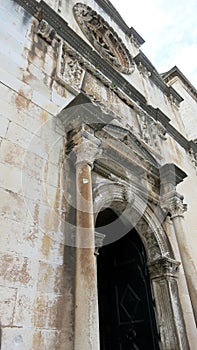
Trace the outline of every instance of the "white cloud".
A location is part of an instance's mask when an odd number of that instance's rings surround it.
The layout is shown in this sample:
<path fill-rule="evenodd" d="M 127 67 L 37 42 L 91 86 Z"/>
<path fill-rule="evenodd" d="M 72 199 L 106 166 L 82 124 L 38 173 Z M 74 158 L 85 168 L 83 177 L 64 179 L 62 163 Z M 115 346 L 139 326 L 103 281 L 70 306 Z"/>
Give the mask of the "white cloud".
<path fill-rule="evenodd" d="M 164 72 L 176 65 L 180 68 L 184 75 L 190 80 L 193 85 L 197 87 L 197 9 L 197 0 L 148 0 L 138 0 L 134 2 L 130 0 L 111 0 L 112 3 L 117 9 L 130 28 L 132 25 L 145 40 L 145 44 L 142 46 L 142 50 L 148 57 L 159 72 Z"/>

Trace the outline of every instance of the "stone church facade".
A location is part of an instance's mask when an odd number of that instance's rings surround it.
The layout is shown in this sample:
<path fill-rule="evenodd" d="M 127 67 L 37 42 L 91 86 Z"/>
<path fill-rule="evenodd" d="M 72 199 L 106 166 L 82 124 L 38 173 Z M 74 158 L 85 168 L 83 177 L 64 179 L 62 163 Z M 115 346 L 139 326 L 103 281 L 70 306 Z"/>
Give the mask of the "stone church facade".
<path fill-rule="evenodd" d="M 144 40 L 134 29 L 127 26 L 108 0 L 40 0 L 8 0 L 0 2 L 1 18 L 1 78 L 0 93 L 1 105 L 0 128 L 0 218 L 1 222 L 0 265 L 0 303 L 1 349 L 40 350 L 115 350 L 144 349 L 179 350 L 196 349 L 197 291 L 196 209 L 197 189 L 197 91 L 178 68 L 174 68 L 160 75 L 141 50 Z"/>

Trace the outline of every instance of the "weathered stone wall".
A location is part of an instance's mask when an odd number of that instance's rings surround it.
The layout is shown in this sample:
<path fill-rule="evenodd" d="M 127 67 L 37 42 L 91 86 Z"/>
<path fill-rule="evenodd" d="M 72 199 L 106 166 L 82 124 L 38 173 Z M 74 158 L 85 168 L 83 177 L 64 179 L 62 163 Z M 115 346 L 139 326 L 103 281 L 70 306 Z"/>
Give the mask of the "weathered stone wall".
<path fill-rule="evenodd" d="M 173 162 L 188 174 L 187 179 L 179 186 L 188 204 L 188 212 L 185 216 L 188 233 L 188 244 L 194 264 L 197 260 L 195 204 L 197 199 L 196 168 L 191 156 L 172 136 L 166 134 L 161 124 L 154 121 L 148 122 L 137 104 L 118 95 L 112 81 L 111 88 L 89 70 L 85 75 L 85 70 L 60 44 L 60 40 L 46 38 L 39 29 L 39 21 L 31 16 L 15 1 L 8 0 L 0 3 L 1 17 L 0 29 L 2 33 L 0 43 L 1 62 L 0 71 L 1 80 L 0 89 L 1 108 L 0 113 L 0 212 L 1 241 L 0 248 L 0 320 L 2 328 L 2 350 L 18 347 L 27 350 L 49 349 L 68 350 L 73 349 L 73 299 L 74 253 L 72 248 L 65 246 L 64 218 L 67 213 L 67 178 L 63 167 L 64 157 L 65 134 L 57 117 L 58 113 L 83 89 L 91 99 L 102 103 L 104 109 L 112 111 L 116 117 L 115 123 L 135 134 L 153 155 L 161 165 Z M 172 124 L 184 135 L 193 137 L 191 126 L 195 119 L 191 118 L 187 129 L 185 119 L 181 120 L 177 104 L 168 97 L 152 80 L 148 70 L 136 64 L 132 75 L 122 75 L 144 95 L 148 104 L 161 109 L 172 120 Z M 45 1 L 88 43 L 74 18 L 72 8 L 77 1 Z M 93 0 L 87 3 L 93 8 L 114 28 L 131 54 L 136 57 L 139 53 L 139 48 L 120 29 L 111 17 L 105 13 Z M 180 282 L 182 294 L 182 305 L 185 306 L 183 300 L 186 293 Z M 170 242 L 175 246 L 175 240 L 169 231 Z"/>
<path fill-rule="evenodd" d="M 169 82 L 181 95 L 184 99 L 185 100 L 181 103 L 180 110 L 180 114 L 184 127 L 185 131 L 187 135 L 188 139 L 192 139 L 192 140 L 197 138 L 197 125 L 196 121 L 197 121 L 196 111 L 196 107 L 197 101 L 196 103 L 196 98 L 189 89 L 180 78 L 175 78 L 170 82 Z"/>
<path fill-rule="evenodd" d="M 56 47 L 48 45 L 41 37 L 37 36 L 35 29 L 38 23 L 13 1 L 1 2 L 1 38 L 0 48 L 1 56 L 1 74 L 0 97 L 1 105 L 0 126 L 0 221 L 1 233 L 0 256 L 0 320 L 2 328 L 2 349 L 15 349 L 18 345 L 20 349 L 62 349 L 66 337 L 68 350 L 72 321 L 70 317 L 72 301 L 72 274 L 67 267 L 67 258 L 72 256 L 64 246 L 64 217 L 65 207 L 64 184 L 62 174 L 62 165 L 64 153 L 64 139 L 56 126 L 56 115 L 67 103 L 72 96 L 54 80 L 54 71 L 56 66 L 57 54 Z"/>

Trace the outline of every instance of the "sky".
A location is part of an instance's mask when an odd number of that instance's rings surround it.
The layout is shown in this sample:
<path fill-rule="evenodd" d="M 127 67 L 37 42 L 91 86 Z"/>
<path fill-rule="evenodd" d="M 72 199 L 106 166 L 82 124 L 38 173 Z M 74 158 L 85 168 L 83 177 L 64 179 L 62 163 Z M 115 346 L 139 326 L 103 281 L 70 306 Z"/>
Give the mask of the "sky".
<path fill-rule="evenodd" d="M 144 53 L 155 67 L 159 73 L 164 73 L 176 65 L 195 87 L 197 90 L 197 0 L 115 0 L 111 0 L 111 2 L 116 8 L 123 18 L 129 27 L 133 27 L 142 37 L 145 41 L 141 48 Z"/>

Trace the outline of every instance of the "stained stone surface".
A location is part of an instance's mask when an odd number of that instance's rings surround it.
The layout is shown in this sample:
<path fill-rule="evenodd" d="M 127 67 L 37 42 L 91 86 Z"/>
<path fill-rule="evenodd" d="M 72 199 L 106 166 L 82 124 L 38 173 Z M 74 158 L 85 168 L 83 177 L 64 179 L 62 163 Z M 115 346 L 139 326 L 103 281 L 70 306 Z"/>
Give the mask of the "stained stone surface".
<path fill-rule="evenodd" d="M 109 62 L 89 40 L 80 27 L 74 16 L 73 7 L 78 2 L 73 0 L 59 1 L 21 1 L 8 0 L 0 3 L 1 20 L 0 27 L 1 31 L 0 48 L 1 59 L 0 72 L 0 175 L 0 318 L 2 338 L 2 349 L 46 350 L 74 350 L 74 317 L 75 251 L 74 247 L 75 231 L 75 200 L 76 196 L 75 171 L 75 154 L 71 151 L 84 135 L 90 140 L 96 138 L 101 149 L 92 165 L 93 195 L 95 214 L 105 205 L 111 205 L 116 211 L 125 212 L 124 222 L 134 221 L 146 248 L 152 274 L 153 291 L 158 303 L 158 316 L 167 326 L 160 324 L 163 349 L 171 350 L 175 343 L 177 349 L 196 349 L 196 333 L 190 298 L 182 265 L 179 273 L 177 264 L 181 259 L 174 228 L 160 202 L 162 193 L 159 169 L 166 163 L 172 163 L 186 173 L 187 177 L 172 189 L 184 195 L 184 202 L 188 204 L 188 211 L 184 214 L 187 234 L 188 261 L 196 266 L 197 259 L 196 240 L 196 206 L 197 194 L 196 177 L 197 155 L 197 120 L 196 91 L 177 70 L 163 79 L 139 51 L 143 40 L 136 32 L 126 32 L 124 25 L 99 1 L 89 0 L 85 2 L 104 22 L 109 34 L 119 39 L 126 53 L 132 57 L 130 62 L 132 69 L 125 72 Z M 110 116 L 111 125 L 104 125 L 104 118 L 99 128 L 90 123 L 77 129 L 75 124 L 76 112 L 68 107 L 67 111 L 73 121 L 73 130 L 66 134 L 62 119 L 57 116 L 81 93 L 89 99 L 91 107 L 97 106 L 102 116 Z M 164 340 L 168 330 L 179 335 L 175 340 Z M 73 40 L 73 47 L 66 31 L 71 29 L 78 41 Z M 161 293 L 172 306 L 164 313 L 166 303 L 162 303 Z M 196 275 L 192 271 L 191 279 L 196 282 Z M 117 45 L 116 54 L 122 53 Z M 85 350 L 96 349 L 91 346 Z M 76 113 L 82 113 L 80 107 Z"/>

